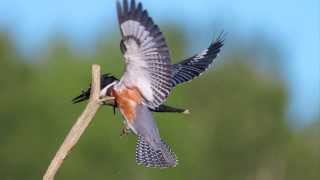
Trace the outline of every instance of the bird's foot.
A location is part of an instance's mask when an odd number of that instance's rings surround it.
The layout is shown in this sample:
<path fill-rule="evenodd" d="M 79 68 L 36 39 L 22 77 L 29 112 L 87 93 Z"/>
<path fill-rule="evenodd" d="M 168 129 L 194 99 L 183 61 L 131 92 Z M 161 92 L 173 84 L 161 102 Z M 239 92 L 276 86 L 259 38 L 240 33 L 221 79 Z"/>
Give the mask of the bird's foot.
<path fill-rule="evenodd" d="M 128 135 L 132 132 L 131 131 L 129 128 L 125 127 L 123 127 L 121 131 L 120 136 L 122 137 L 126 135 Z"/>

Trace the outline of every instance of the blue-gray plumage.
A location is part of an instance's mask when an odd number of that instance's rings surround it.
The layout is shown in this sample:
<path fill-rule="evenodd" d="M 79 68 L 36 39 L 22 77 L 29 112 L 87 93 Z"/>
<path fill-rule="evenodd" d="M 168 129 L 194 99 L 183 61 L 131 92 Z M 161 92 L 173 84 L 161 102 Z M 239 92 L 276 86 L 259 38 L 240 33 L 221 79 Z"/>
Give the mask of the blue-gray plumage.
<path fill-rule="evenodd" d="M 148 14 L 147 10 L 143 9 L 141 2 L 137 6 L 135 0 L 131 1 L 130 6 L 127 0 L 124 0 L 121 7 L 121 2 L 117 1 L 117 12 L 122 38 L 120 46 L 125 58 L 126 66 L 125 74 L 123 76 L 121 80 L 128 84 L 134 84 L 140 88 L 145 100 L 149 107 L 157 107 L 165 101 L 171 90 L 171 77 L 172 79 L 170 54 L 164 37 L 158 26 L 154 24 L 153 20 Z M 140 79 L 133 78 L 133 76 L 140 76 Z M 139 82 L 132 82 L 137 80 Z"/>
<path fill-rule="evenodd" d="M 123 0 L 122 6 L 118 0 L 117 5 L 118 19 L 122 37 L 120 44 L 121 50 L 124 56 L 126 66 L 124 74 L 118 83 L 114 85 L 112 96 L 115 95 L 117 104 L 126 121 L 127 130 L 129 129 L 138 136 L 136 155 L 136 159 L 137 163 L 150 167 L 172 167 L 176 166 L 176 157 L 167 144 L 165 144 L 161 138 L 156 124 L 149 109 L 155 109 L 161 105 L 167 98 L 172 88 L 171 83 L 172 73 L 170 55 L 169 50 L 166 44 L 165 39 L 158 26 L 154 24 L 153 20 L 143 8 L 141 3 L 136 4 L 135 0 L 131 0 L 130 6 L 127 0 Z"/>
<path fill-rule="evenodd" d="M 133 125 L 134 130 L 138 137 L 137 145 L 136 150 L 136 160 L 138 164 L 144 165 L 148 167 L 163 167 L 161 168 L 169 167 L 173 167 L 177 165 L 176 155 L 172 152 L 170 147 L 160 138 L 160 135 L 156 124 L 150 111 L 146 106 L 142 105 L 138 105 L 136 108 L 137 115 Z"/>
<path fill-rule="evenodd" d="M 131 131 L 138 137 L 136 149 L 136 160 L 138 164 L 148 167 L 155 167 L 160 168 L 175 167 L 177 164 L 177 158 L 175 154 L 167 144 L 162 140 L 151 111 L 160 112 L 186 112 L 182 109 L 163 105 L 173 88 L 179 84 L 189 81 L 199 76 L 207 70 L 214 62 L 223 45 L 223 35 L 219 36 L 208 48 L 199 53 L 176 64 L 171 64 L 170 53 L 163 34 L 144 8 L 141 3 L 137 4 L 135 0 L 128 1 L 124 0 L 121 4 L 119 0 L 117 2 L 117 12 L 122 39 L 120 42 L 120 49 L 123 54 L 125 63 L 125 71 L 120 80 L 110 75 L 103 75 L 101 78 L 101 96 L 111 96 L 115 97 L 115 103 L 110 105 L 118 108 L 125 120 L 125 128 Z M 90 87 L 87 91 L 83 91 L 81 95 L 75 98 L 72 102 L 77 103 L 88 99 L 90 95 Z"/>

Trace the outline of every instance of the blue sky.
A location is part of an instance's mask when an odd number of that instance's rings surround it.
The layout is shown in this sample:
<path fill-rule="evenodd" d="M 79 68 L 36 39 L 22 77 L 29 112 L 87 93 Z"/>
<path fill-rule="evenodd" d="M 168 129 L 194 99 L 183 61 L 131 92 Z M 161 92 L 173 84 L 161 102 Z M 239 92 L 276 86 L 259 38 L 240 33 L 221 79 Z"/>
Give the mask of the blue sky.
<path fill-rule="evenodd" d="M 259 32 L 274 40 L 279 46 L 285 60 L 283 72 L 290 88 L 289 113 L 292 117 L 308 122 L 320 113 L 320 0 L 264 0 L 260 1 L 252 0 L 170 0 L 153 1 L 149 0 L 142 0 L 145 6 L 160 26 L 163 21 L 175 22 L 185 28 L 191 43 L 190 48 L 194 52 L 207 44 L 215 33 L 225 30 L 232 34 L 228 29 L 236 30 L 241 36 L 250 38 L 254 33 Z M 0 0 L 0 27 L 12 32 L 19 48 L 28 53 L 34 51 L 45 44 L 50 35 L 55 32 L 64 32 L 69 39 L 75 44 L 85 44 L 93 41 L 106 29 L 114 30 L 116 25 L 115 0 Z M 232 35 L 228 37 L 228 41 L 232 41 Z"/>

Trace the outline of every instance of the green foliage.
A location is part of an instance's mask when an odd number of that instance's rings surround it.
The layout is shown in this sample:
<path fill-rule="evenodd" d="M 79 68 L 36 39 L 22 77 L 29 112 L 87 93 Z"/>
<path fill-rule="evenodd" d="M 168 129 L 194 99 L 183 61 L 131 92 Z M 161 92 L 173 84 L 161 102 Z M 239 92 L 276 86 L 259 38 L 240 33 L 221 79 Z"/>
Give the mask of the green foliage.
<path fill-rule="evenodd" d="M 319 179 L 320 162 L 318 136 L 320 127 L 306 129 L 304 133 L 291 130 L 285 115 L 287 93 L 283 83 L 266 74 L 259 73 L 243 61 L 252 57 L 243 56 L 240 52 L 219 60 L 225 62 L 191 83 L 177 87 L 168 100 L 168 104 L 184 107 L 191 109 L 191 115 L 164 114 L 155 114 L 162 136 L 172 147 L 180 159 L 178 167 L 164 170 L 142 168 L 135 164 L 135 136 L 119 137 L 122 124 L 121 115 L 114 116 L 111 108 L 106 107 L 100 110 L 95 119 L 62 167 L 56 179 L 140 179 L 212 179 L 235 180 L 247 179 L 251 180 L 278 179 Z M 85 105 L 73 105 L 70 100 L 79 93 L 81 88 L 86 88 L 90 79 L 90 64 L 99 63 L 104 71 L 120 76 L 123 68 L 117 38 L 108 38 L 98 43 L 96 52 L 89 54 L 73 51 L 62 38 L 51 43 L 48 52 L 40 57 L 38 63 L 30 64 L 16 51 L 7 33 L 0 33 L 0 98 L 1 102 L 0 107 L 0 176 L 2 180 L 22 179 L 29 180 L 40 179 L 54 154 L 77 117 L 83 109 Z M 184 39 L 178 30 L 170 26 L 165 32 L 169 39 L 169 46 L 173 49 L 174 63 L 178 57 L 183 57 Z M 222 53 L 234 53 L 224 49 Z"/>

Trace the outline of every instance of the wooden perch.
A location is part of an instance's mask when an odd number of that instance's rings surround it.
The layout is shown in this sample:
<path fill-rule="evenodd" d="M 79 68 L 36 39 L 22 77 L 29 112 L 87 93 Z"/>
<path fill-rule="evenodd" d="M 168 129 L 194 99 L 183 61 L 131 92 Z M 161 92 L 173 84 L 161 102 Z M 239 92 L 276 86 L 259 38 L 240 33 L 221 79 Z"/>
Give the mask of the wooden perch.
<path fill-rule="evenodd" d="M 92 65 L 92 74 L 91 93 L 89 101 L 85 109 L 77 120 L 69 132 L 63 143 L 60 147 L 55 156 L 51 162 L 44 176 L 43 175 L 43 180 L 53 180 L 58 170 L 67 156 L 71 150 L 76 144 L 85 130 L 86 129 L 101 106 L 103 101 L 107 103 L 115 99 L 112 97 L 103 97 L 103 99 L 100 99 L 100 65 Z"/>

